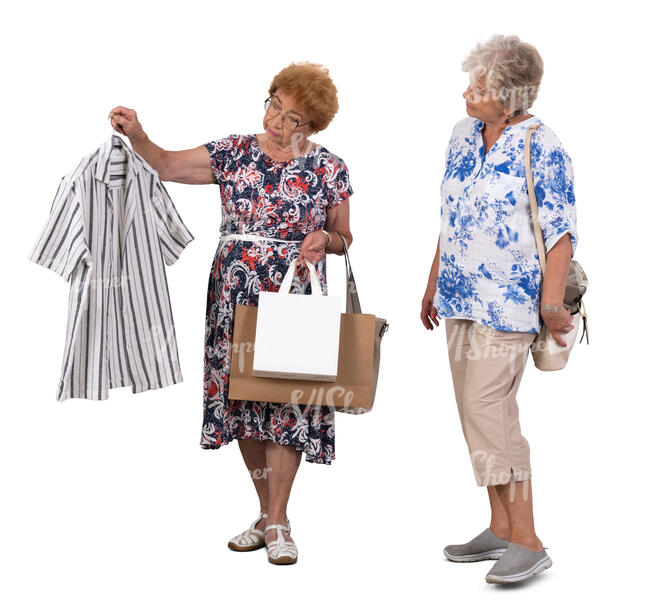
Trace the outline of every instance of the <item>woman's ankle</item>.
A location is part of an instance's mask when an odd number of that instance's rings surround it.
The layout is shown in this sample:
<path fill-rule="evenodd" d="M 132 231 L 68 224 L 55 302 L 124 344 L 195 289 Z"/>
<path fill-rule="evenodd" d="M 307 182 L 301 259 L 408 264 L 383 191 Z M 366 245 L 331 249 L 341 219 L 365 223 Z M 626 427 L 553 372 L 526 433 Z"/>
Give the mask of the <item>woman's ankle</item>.
<path fill-rule="evenodd" d="M 510 541 L 518 544 L 525 547 L 525 548 L 536 552 L 545 549 L 540 539 L 534 534 L 524 533 L 520 533 L 514 532 L 511 536 Z"/>
<path fill-rule="evenodd" d="M 288 519 L 286 513 L 268 513 L 267 522 L 269 524 L 276 524 L 287 525 Z"/>
<path fill-rule="evenodd" d="M 503 525 L 495 524 L 490 524 L 489 528 L 494 535 L 502 539 L 510 540 L 510 531 L 509 527 L 504 527 Z"/>

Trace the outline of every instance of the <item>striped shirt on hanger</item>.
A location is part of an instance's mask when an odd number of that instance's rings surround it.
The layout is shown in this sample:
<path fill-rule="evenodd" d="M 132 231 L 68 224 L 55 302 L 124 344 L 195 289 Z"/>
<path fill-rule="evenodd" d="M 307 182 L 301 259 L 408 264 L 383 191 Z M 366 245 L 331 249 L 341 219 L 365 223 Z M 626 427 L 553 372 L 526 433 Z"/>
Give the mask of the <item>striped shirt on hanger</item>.
<path fill-rule="evenodd" d="M 83 158 L 75 169 L 62 178 L 45 225 L 29 256 L 30 260 L 54 271 L 70 282 L 66 337 L 61 376 L 55 399 L 62 401 L 68 398 L 107 399 L 111 388 L 131 386 L 133 394 L 182 382 L 173 318 L 164 263 L 172 265 L 193 237 L 181 219 L 156 171 L 121 138 L 113 134 L 99 149 Z"/>

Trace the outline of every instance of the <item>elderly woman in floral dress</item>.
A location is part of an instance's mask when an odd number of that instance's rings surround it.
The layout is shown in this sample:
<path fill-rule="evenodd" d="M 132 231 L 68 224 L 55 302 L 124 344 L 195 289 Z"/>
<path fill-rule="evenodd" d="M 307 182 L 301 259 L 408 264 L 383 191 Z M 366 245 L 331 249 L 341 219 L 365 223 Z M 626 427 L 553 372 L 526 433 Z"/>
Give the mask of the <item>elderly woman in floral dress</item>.
<path fill-rule="evenodd" d="M 544 321 L 558 345 L 567 345 L 561 335 L 573 329 L 571 317 L 563 301 L 569 266 L 578 244 L 572 162 L 555 133 L 527 110 L 535 100 L 544 69 L 538 50 L 515 36 L 495 36 L 472 51 L 462 65 L 471 78 L 465 93 L 467 116 L 455 125 L 446 152 L 446 167 L 441 190 L 441 226 L 439 240 L 422 303 L 421 320 L 429 331 L 444 317 L 455 396 L 477 483 L 486 486 L 492 514 L 489 527 L 466 544 L 447 546 L 443 553 L 454 562 L 499 559 L 485 577 L 489 583 L 507 583 L 525 580 L 551 566 L 551 561 L 534 529 L 529 446 L 520 429 L 516 396 L 530 347 Z M 528 126 L 540 125 L 532 134 L 531 152 L 533 176 L 539 207 L 539 218 L 547 255 L 547 265 L 542 284 L 524 167 L 524 140 Z"/>
<path fill-rule="evenodd" d="M 278 291 L 291 260 L 298 258 L 298 268 L 292 284 L 293 293 L 312 293 L 305 259 L 314 263 L 324 295 L 327 291 L 325 253 L 343 254 L 342 233 L 350 245 L 349 198 L 353 193 L 344 160 L 308 138 L 326 128 L 338 111 L 337 92 L 327 70 L 318 64 L 300 63 L 286 67 L 273 78 L 264 105 L 263 134 L 232 134 L 189 150 L 166 151 L 153 144 L 141 128 L 134 111 L 118 107 L 112 113 L 114 126 L 129 137 L 134 149 L 156 169 L 162 179 L 188 184 L 218 183 L 221 197 L 221 237 L 209 276 L 206 312 L 204 401 L 201 447 L 214 450 L 236 439 L 258 495 L 261 513 L 247 530 L 231 539 L 228 546 L 235 551 L 250 551 L 266 546 L 270 563 L 289 564 L 297 562 L 297 548 L 290 535 L 290 526 L 286 512 L 292 484 L 304 452 L 307 462 L 329 464 L 334 458 L 334 408 L 228 399 L 234 309 L 236 304 L 257 305 L 259 291 Z"/>

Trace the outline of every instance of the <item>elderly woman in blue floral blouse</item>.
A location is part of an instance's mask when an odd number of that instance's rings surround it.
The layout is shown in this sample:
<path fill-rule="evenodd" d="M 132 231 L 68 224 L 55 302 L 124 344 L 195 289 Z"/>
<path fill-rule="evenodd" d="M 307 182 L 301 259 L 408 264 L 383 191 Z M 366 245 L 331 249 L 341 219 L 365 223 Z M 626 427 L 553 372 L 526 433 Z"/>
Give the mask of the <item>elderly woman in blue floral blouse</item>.
<path fill-rule="evenodd" d="M 536 49 L 515 36 L 495 36 L 475 48 L 463 62 L 463 70 L 469 72 L 470 82 L 465 94 L 467 116 L 455 125 L 446 151 L 446 166 L 441 189 L 441 224 L 439 241 L 422 304 L 421 320 L 429 331 L 444 317 L 455 396 L 477 483 L 487 487 L 491 510 L 491 525 L 466 544 L 447 546 L 443 553 L 454 562 L 499 559 L 485 577 L 489 583 L 506 583 L 525 580 L 553 564 L 534 530 L 529 446 L 520 429 L 516 396 L 531 345 L 544 321 L 558 345 L 567 345 L 561 335 L 573 329 L 570 313 L 562 304 L 570 261 L 578 244 L 572 162 L 554 132 L 527 109 L 534 103 L 543 73 L 543 62 Z M 541 124 L 532 134 L 531 151 L 533 177 L 548 265 L 542 283 L 524 167 L 524 140 L 528 126 Z"/>

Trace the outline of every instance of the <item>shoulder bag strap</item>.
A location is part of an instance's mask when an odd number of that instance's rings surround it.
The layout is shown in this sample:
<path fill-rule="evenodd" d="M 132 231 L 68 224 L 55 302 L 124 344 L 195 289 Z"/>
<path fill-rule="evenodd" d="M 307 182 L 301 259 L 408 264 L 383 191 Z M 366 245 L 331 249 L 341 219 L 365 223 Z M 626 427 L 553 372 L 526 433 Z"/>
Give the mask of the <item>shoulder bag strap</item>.
<path fill-rule="evenodd" d="M 543 277 L 546 267 L 546 252 L 541 227 L 539 223 L 538 212 L 538 205 L 535 190 L 531 164 L 531 153 L 530 149 L 532 132 L 541 126 L 540 124 L 529 126 L 526 131 L 524 151 L 524 161 L 529 198 L 533 221 L 534 231 L 537 247 L 541 272 Z"/>

